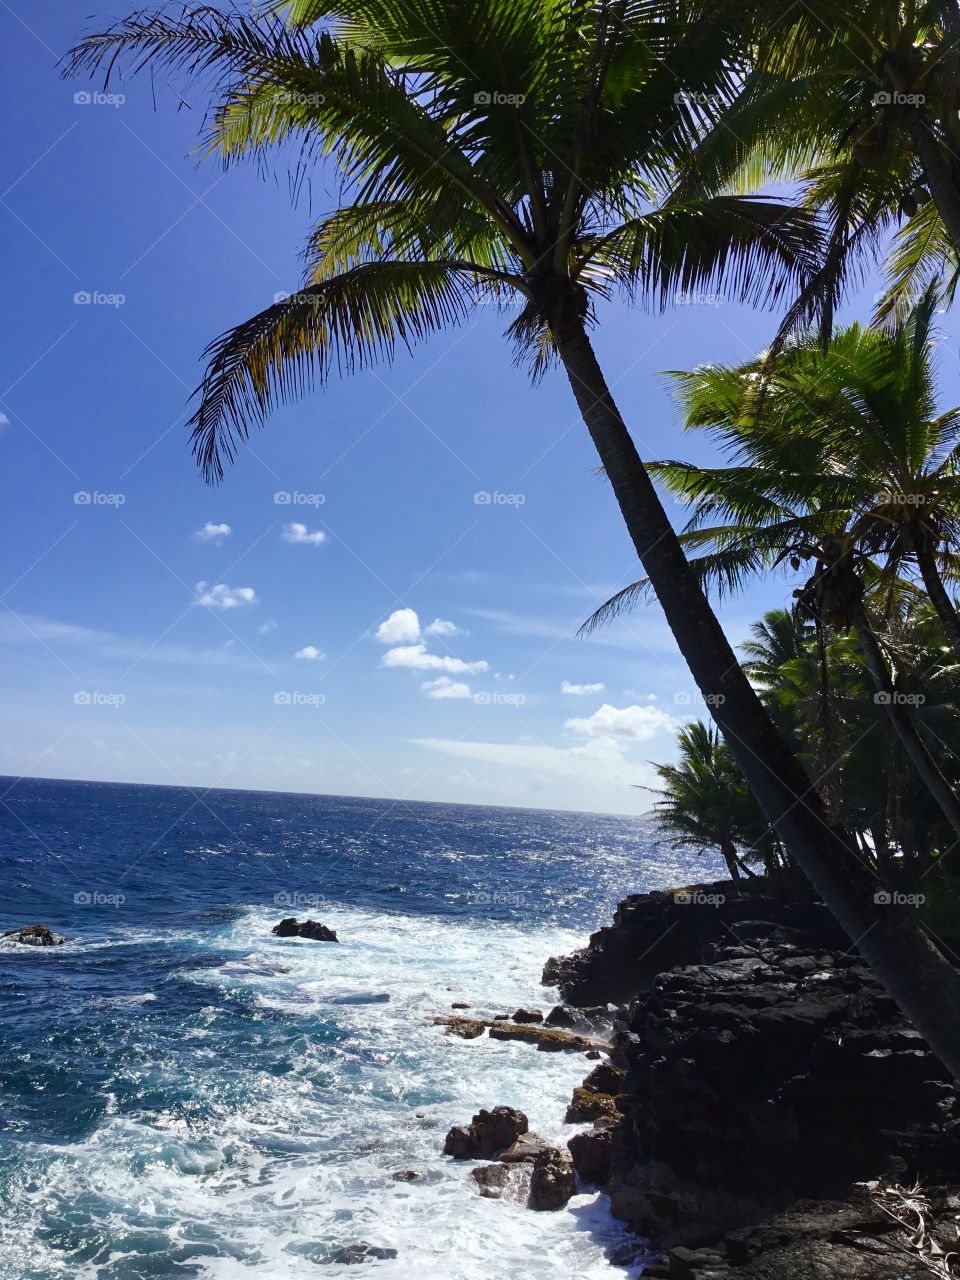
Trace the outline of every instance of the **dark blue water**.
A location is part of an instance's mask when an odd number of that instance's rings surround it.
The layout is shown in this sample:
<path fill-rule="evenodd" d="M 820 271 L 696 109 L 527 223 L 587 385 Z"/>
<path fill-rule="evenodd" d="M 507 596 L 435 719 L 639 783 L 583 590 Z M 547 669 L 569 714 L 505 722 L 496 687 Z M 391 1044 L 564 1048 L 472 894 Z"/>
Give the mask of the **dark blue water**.
<path fill-rule="evenodd" d="M 443 1129 L 480 1105 L 521 1104 L 541 1131 L 561 1133 L 563 1101 L 584 1070 L 577 1060 L 492 1041 L 453 1042 L 430 1023 L 459 998 L 486 1014 L 556 998 L 538 982 L 547 955 L 582 943 L 625 892 L 686 881 L 694 867 L 643 819 L 311 796 L 10 779 L 0 782 L 0 928 L 43 922 L 70 940 L 54 950 L 0 945 L 0 1276 L 17 1278 L 252 1277 L 336 1275 L 328 1260 L 342 1246 L 365 1238 L 398 1250 L 398 1258 L 375 1267 L 389 1277 L 486 1277 L 494 1257 L 525 1277 L 607 1274 L 601 1244 L 616 1229 L 595 1196 L 578 1197 L 562 1215 L 537 1215 L 474 1195 L 461 1169 L 440 1157 Z M 340 931 L 339 945 L 275 939 L 270 927 L 290 913 L 324 920 Z M 410 1166 L 424 1170 L 423 1183 L 397 1184 L 388 1172 Z"/>

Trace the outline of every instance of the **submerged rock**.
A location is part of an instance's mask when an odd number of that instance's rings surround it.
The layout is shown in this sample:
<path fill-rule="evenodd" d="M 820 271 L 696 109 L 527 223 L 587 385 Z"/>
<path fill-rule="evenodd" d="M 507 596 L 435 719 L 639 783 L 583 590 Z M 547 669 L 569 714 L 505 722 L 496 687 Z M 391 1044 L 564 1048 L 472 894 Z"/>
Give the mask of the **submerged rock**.
<path fill-rule="evenodd" d="M 528 1202 L 531 1209 L 539 1211 L 554 1211 L 564 1207 L 575 1191 L 575 1178 L 572 1159 L 569 1153 L 555 1148 L 550 1148 L 539 1154 L 534 1162 Z"/>
<path fill-rule="evenodd" d="M 54 933 L 46 926 L 39 923 L 4 932 L 2 937 L 12 942 L 30 946 L 45 947 L 61 945 L 68 941 L 65 937 Z"/>
<path fill-rule="evenodd" d="M 490 1159 L 514 1144 L 520 1136 L 527 1133 L 529 1128 L 527 1117 L 520 1111 L 511 1107 L 499 1106 L 490 1111 L 482 1110 L 473 1116 L 470 1126 L 455 1126 L 448 1131 L 444 1147 L 444 1153 L 458 1159 Z"/>
<path fill-rule="evenodd" d="M 422 1180 L 425 1175 L 415 1170 L 408 1169 L 404 1170 L 399 1170 L 395 1171 L 390 1174 L 391 1179 L 398 1182 L 410 1182 Z"/>
<path fill-rule="evenodd" d="M 365 1242 L 359 1242 L 341 1249 L 327 1260 L 330 1265 L 343 1265 L 360 1264 L 376 1260 L 395 1259 L 398 1255 L 398 1251 L 393 1248 L 376 1246 Z"/>
<path fill-rule="evenodd" d="M 291 917 L 282 920 L 278 925 L 273 928 L 272 933 L 279 937 L 301 937 L 316 941 L 335 942 L 339 941 L 336 931 L 321 923 L 310 920 L 301 922 Z"/>

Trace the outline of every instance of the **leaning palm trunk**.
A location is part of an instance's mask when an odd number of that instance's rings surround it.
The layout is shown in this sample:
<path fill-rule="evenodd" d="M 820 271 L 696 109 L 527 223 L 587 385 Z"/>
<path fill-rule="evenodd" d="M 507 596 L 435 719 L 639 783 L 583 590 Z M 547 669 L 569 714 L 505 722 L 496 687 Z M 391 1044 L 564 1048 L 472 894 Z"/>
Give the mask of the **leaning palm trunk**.
<path fill-rule="evenodd" d="M 688 562 L 608 388 L 580 316 L 561 300 L 550 309 L 551 330 L 562 362 L 641 561 L 681 651 L 744 776 L 779 837 L 908 1018 L 912 1020 L 950 1070 L 960 1078 L 960 975 L 901 906 L 878 904 L 873 875 L 858 856 L 846 832 L 830 821 L 806 772 L 777 731 L 738 662 Z"/>
<path fill-rule="evenodd" d="M 929 547 L 917 539 L 915 543 L 915 555 L 925 589 L 943 627 L 956 658 L 960 661 L 960 617 L 943 582 L 935 557 Z"/>
<path fill-rule="evenodd" d="M 899 697 L 888 665 L 865 612 L 860 607 L 854 620 L 854 629 L 868 669 L 877 691 L 877 700 L 883 704 L 889 722 L 907 757 L 954 830 L 960 835 L 960 800 L 921 737 L 908 705 Z"/>
<path fill-rule="evenodd" d="M 938 140 L 930 124 L 920 112 L 916 111 L 911 123 L 910 132 L 914 150 L 923 171 L 933 201 L 956 251 L 960 255 L 960 197 L 950 150 Z"/>

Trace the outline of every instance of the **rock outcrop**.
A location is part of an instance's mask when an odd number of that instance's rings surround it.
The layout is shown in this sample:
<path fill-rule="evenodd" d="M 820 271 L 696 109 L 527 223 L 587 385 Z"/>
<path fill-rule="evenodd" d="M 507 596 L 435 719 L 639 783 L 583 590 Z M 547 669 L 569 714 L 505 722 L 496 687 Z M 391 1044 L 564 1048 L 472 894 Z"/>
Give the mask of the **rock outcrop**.
<path fill-rule="evenodd" d="M 283 919 L 271 932 L 278 937 L 301 937 L 316 941 L 331 942 L 339 942 L 336 931 L 321 923 L 312 920 L 298 921 L 293 917 Z"/>
<path fill-rule="evenodd" d="M 500 1015 L 488 1020 L 455 1015 L 438 1015 L 433 1020 L 434 1024 L 445 1027 L 446 1034 L 467 1040 L 479 1038 L 487 1032 L 492 1039 L 529 1043 L 541 1052 L 568 1052 L 597 1053 L 608 1048 L 608 1042 L 596 1036 L 587 1036 L 544 1023 L 516 1023 Z"/>
<path fill-rule="evenodd" d="M 531 1209 L 538 1211 L 555 1211 L 565 1206 L 575 1191 L 575 1179 L 572 1159 L 569 1153 L 555 1148 L 549 1148 L 537 1155 L 533 1163 L 528 1204 Z"/>
<path fill-rule="evenodd" d="M 957 1249 L 956 1220 L 960 1199 L 953 1191 L 934 1191 L 925 1220 L 926 1235 L 920 1247 L 913 1229 L 918 1220 L 915 1214 L 908 1214 L 909 1224 L 905 1230 L 867 1193 L 859 1190 L 843 1201 L 799 1202 L 789 1210 L 758 1225 L 730 1233 L 710 1248 L 676 1247 L 644 1268 L 644 1280 L 930 1280 L 931 1275 L 949 1275 L 945 1270 L 936 1271 L 928 1263 L 942 1262 L 943 1256 Z"/>
<path fill-rule="evenodd" d="M 11 943 L 40 947 L 47 947 L 61 945 L 68 940 L 64 937 L 55 933 L 46 926 L 41 924 L 35 924 L 17 929 L 5 931 L 1 937 Z"/>
<path fill-rule="evenodd" d="M 622 1080 L 603 1063 L 575 1093 L 568 1119 L 597 1118 L 593 1129 L 572 1136 L 569 1146 L 580 1179 L 606 1185 L 614 1213 L 669 1252 L 649 1275 L 714 1280 L 743 1276 L 755 1280 L 826 1280 L 833 1277 L 919 1276 L 920 1267 L 888 1266 L 890 1219 L 858 1197 L 854 1184 L 880 1178 L 911 1187 L 918 1178 L 948 1197 L 960 1179 L 960 1106 L 955 1083 L 863 964 L 820 905 L 810 899 L 793 900 L 769 887 L 720 884 L 678 894 L 646 894 L 621 903 L 614 926 L 595 934 L 588 949 L 547 965 L 567 1000 L 598 1001 L 633 990 L 617 1017 L 612 1057 Z"/>
<path fill-rule="evenodd" d="M 654 978 L 667 969 L 699 960 L 701 949 L 712 942 L 727 947 L 743 924 L 763 923 L 765 935 L 814 947 L 849 947 L 849 943 L 824 907 L 812 897 L 802 896 L 795 882 L 781 885 L 762 879 L 740 883 L 720 882 L 670 891 L 633 895 L 623 900 L 615 911 L 613 923 L 593 934 L 587 947 L 568 956 L 548 959 L 542 979 L 546 985 L 558 987 L 563 1000 L 573 1006 L 595 1006 L 632 1000 L 648 988 Z"/>
<path fill-rule="evenodd" d="M 506 1106 L 497 1106 L 490 1111 L 482 1110 L 474 1115 L 469 1126 L 455 1126 L 449 1130 L 445 1140 L 444 1153 L 458 1159 L 490 1159 L 509 1148 L 530 1129 L 527 1118 L 520 1110 Z"/>

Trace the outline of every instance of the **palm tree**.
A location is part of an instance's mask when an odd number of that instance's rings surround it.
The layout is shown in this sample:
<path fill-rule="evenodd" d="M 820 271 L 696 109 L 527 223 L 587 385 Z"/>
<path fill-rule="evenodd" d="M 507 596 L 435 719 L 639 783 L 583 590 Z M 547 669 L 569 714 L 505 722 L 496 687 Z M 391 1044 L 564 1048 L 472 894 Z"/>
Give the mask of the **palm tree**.
<path fill-rule="evenodd" d="M 163 65 L 215 78 L 215 103 L 205 149 L 229 162 L 299 141 L 305 161 L 328 155 L 339 169 L 351 201 L 320 222 L 310 240 L 308 278 L 299 293 L 240 324 L 212 343 L 193 422 L 195 452 L 206 476 L 217 479 L 241 442 L 277 403 L 301 394 L 312 379 L 365 365 L 467 317 L 481 295 L 525 303 L 507 333 L 538 374 L 556 357 L 563 366 L 636 548 L 683 654 L 745 777 L 779 835 L 908 1013 L 960 1075 L 960 978 L 902 911 L 877 910 L 871 885 L 846 834 L 830 824 L 807 775 L 774 726 L 742 671 L 686 558 L 605 380 L 589 338 L 596 302 L 618 291 L 664 300 L 677 291 L 723 286 L 739 298 L 773 300 L 804 284 L 817 240 L 810 218 L 777 201 L 727 195 L 682 200 L 669 187 L 700 131 L 697 102 L 731 100 L 743 35 L 739 5 L 669 0 L 628 5 L 622 0 L 403 0 L 349 0 L 334 11 L 315 1 L 277 2 L 291 22 L 188 7 L 176 15 L 139 12 L 77 45 L 67 69 L 110 72 L 128 54 L 136 71 Z"/>
<path fill-rule="evenodd" d="M 685 844 L 691 844 L 699 850 L 717 849 L 723 858 L 730 878 L 735 881 L 741 879 L 741 870 L 749 876 L 754 875 L 738 851 L 738 846 L 749 843 L 751 829 L 756 829 L 762 816 L 716 727 L 697 721 L 684 726 L 677 735 L 679 758 L 677 764 L 655 764 L 654 768 L 663 784 L 662 788 L 648 788 L 660 796 L 653 809 L 660 825 Z"/>
<path fill-rule="evenodd" d="M 650 463 L 650 470 L 694 507 L 684 540 L 687 545 L 711 549 L 695 563 L 703 579 L 737 587 L 747 575 L 789 559 L 817 566 L 796 595 L 798 610 L 817 623 L 854 629 L 880 700 L 905 751 L 952 826 L 960 836 L 960 798 L 919 731 L 864 602 L 864 579 L 874 556 L 881 555 L 891 584 L 910 562 L 918 566 L 944 628 L 960 657 L 960 619 L 941 578 L 940 563 L 955 571 L 960 514 L 960 409 L 936 415 L 931 330 L 934 297 L 931 290 L 905 322 L 887 333 L 854 325 L 834 335 L 826 348 L 811 338 L 772 358 L 765 356 L 742 367 L 714 367 L 673 375 L 689 427 L 705 427 L 718 436 L 735 466 L 706 469 L 676 462 Z M 638 583 L 601 608 L 599 616 L 628 602 Z M 820 733 L 828 732 L 832 721 L 826 716 Z M 829 760 L 831 744 L 820 738 Z"/>
<path fill-rule="evenodd" d="M 756 6 L 754 34 L 736 101 L 724 110 L 704 113 L 705 133 L 682 188 L 686 196 L 698 189 L 758 189 L 771 182 L 800 181 L 808 204 L 825 215 L 830 230 L 821 268 L 802 291 L 781 332 L 782 337 L 796 322 L 819 315 L 827 334 L 845 282 L 883 243 L 891 229 L 900 228 L 889 264 L 890 289 L 878 307 L 881 315 L 903 312 L 938 275 L 950 280 L 945 293 L 952 297 L 960 258 L 960 122 L 956 109 L 960 75 L 960 8 L 956 0 L 938 0 L 925 4 L 890 4 L 883 0 L 812 0 L 796 6 L 788 0 L 768 0 Z"/>

